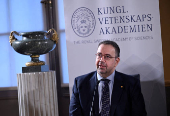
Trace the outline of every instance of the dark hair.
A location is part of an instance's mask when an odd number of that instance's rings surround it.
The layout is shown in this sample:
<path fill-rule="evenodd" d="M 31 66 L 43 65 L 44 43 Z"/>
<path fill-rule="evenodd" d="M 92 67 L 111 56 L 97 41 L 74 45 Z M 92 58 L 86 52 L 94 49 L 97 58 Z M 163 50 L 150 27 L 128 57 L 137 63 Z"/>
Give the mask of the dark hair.
<path fill-rule="evenodd" d="M 120 57 L 120 49 L 116 42 L 108 40 L 106 40 L 101 42 L 100 42 L 98 46 L 98 47 L 102 44 L 106 45 L 110 45 L 114 47 L 115 48 L 116 56 L 116 57 Z"/>

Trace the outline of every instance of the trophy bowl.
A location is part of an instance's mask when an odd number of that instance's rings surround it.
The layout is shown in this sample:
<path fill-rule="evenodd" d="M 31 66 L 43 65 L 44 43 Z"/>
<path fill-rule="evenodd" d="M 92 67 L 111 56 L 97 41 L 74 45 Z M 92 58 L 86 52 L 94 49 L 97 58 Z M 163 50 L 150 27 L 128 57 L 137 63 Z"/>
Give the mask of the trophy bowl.
<path fill-rule="evenodd" d="M 45 54 L 51 51 L 55 48 L 58 41 L 58 36 L 55 30 L 53 29 L 48 30 L 50 31 L 41 31 L 29 32 L 19 33 L 15 31 L 13 31 L 11 32 L 9 37 L 10 39 L 10 43 L 14 50 L 19 53 L 25 55 L 29 55 L 31 57 L 31 61 L 26 63 L 26 66 L 36 66 L 45 65 L 45 63 L 44 61 L 40 61 L 39 58 L 40 55 Z M 14 35 L 15 34 L 19 36 L 22 36 L 22 40 L 18 40 Z M 51 34 L 53 35 L 49 38 L 46 36 L 49 36 Z M 52 32 L 53 30 L 53 34 Z"/>

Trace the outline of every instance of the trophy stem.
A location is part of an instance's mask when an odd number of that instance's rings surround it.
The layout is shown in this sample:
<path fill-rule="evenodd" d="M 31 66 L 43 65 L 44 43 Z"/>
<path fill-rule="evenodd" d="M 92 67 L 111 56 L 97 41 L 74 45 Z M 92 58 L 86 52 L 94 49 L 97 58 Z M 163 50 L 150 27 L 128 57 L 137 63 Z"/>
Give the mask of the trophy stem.
<path fill-rule="evenodd" d="M 39 55 L 32 55 L 30 56 L 31 58 L 31 62 L 27 62 L 26 65 L 27 66 L 36 66 L 45 65 L 45 62 L 44 61 L 40 61 L 39 59 Z"/>

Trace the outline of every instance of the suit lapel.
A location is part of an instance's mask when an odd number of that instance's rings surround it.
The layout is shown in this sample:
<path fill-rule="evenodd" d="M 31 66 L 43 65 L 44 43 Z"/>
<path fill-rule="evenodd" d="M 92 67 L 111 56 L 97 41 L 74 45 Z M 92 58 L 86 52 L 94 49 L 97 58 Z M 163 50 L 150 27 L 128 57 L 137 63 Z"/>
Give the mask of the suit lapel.
<path fill-rule="evenodd" d="M 95 87 L 95 86 L 97 82 L 96 72 L 95 72 L 91 79 L 89 80 L 89 84 L 88 88 L 89 86 L 88 90 L 89 90 L 91 95 L 93 95 Z"/>
<path fill-rule="evenodd" d="M 122 94 L 123 90 L 123 81 L 119 73 L 120 72 L 115 71 L 114 83 L 113 88 L 112 95 L 111 104 L 111 108 L 110 115 L 113 116 L 113 115 L 118 104 Z"/>
<path fill-rule="evenodd" d="M 99 104 L 98 91 L 98 87 L 97 87 L 96 86 L 97 84 L 97 72 L 95 72 L 93 76 L 89 81 L 89 86 L 90 94 L 92 95 L 90 99 L 91 99 L 90 102 L 91 100 L 90 104 L 90 108 L 92 105 L 93 97 L 94 95 L 94 100 L 93 105 L 94 103 L 93 108 L 93 112 L 96 114 L 94 115 L 98 114 L 99 110 Z M 94 90 L 95 92 L 95 97 L 94 94 Z M 96 89 L 95 91 L 95 86 L 96 87 Z"/>

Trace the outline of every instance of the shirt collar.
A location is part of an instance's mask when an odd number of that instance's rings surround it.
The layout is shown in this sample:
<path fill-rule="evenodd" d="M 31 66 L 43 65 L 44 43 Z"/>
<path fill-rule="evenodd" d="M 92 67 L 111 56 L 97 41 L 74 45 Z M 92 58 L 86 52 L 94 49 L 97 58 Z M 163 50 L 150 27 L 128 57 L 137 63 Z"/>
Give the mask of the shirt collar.
<path fill-rule="evenodd" d="M 106 79 L 108 79 L 112 81 L 113 82 L 114 82 L 115 70 L 111 75 L 106 78 Z M 97 72 L 97 78 L 98 80 L 105 79 L 105 78 L 101 77 Z"/>

